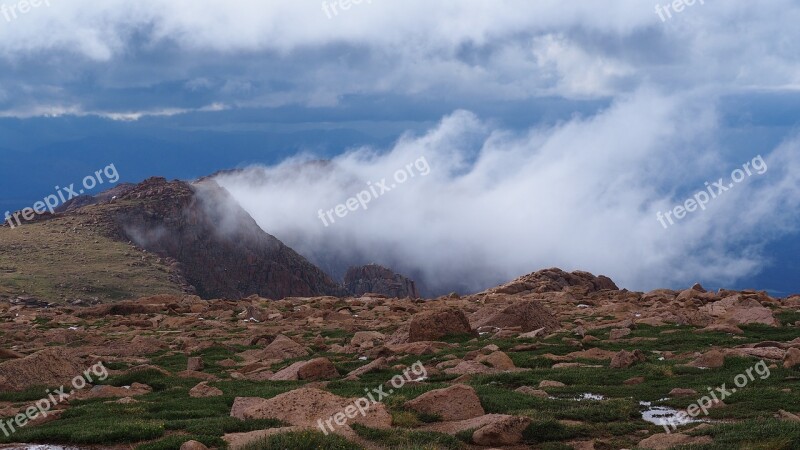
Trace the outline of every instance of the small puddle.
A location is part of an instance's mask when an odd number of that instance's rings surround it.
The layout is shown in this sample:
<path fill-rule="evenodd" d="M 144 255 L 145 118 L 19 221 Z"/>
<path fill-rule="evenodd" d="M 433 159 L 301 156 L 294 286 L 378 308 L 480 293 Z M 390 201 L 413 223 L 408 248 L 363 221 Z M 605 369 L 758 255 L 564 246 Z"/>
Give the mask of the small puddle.
<path fill-rule="evenodd" d="M 578 397 L 573 400 L 579 401 L 583 401 L 587 400 L 598 401 L 605 400 L 606 398 L 605 396 L 598 394 L 589 393 L 586 393 L 582 394 Z"/>
<path fill-rule="evenodd" d="M 684 414 L 679 418 L 676 416 L 683 411 L 677 409 L 663 406 L 652 406 L 652 402 L 640 401 L 639 405 L 647 408 L 642 413 L 642 419 L 658 426 L 684 425 L 692 423 L 702 422 L 702 420 L 692 418 L 686 414 Z"/>

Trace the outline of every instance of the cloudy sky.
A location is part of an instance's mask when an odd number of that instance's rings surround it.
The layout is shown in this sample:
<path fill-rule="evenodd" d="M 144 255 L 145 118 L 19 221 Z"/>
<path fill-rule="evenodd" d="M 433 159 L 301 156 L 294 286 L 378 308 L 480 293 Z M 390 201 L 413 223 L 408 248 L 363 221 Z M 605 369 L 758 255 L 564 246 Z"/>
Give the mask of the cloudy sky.
<path fill-rule="evenodd" d="M 627 288 L 684 287 L 698 280 L 710 286 L 753 287 L 782 294 L 799 290 L 797 251 L 800 150 L 796 128 L 800 114 L 800 8 L 796 1 L 699 0 L 678 10 L 639 0 L 597 1 L 374 0 L 351 4 L 340 1 L 118 1 L 50 0 L 22 14 L 19 2 L 3 0 L 0 12 L 0 148 L 5 209 L 25 206 L 49 193 L 52 186 L 114 161 L 126 182 L 154 175 L 189 178 L 232 167 L 249 168 L 243 175 L 219 179 L 264 228 L 334 273 L 341 262 L 381 262 L 413 275 L 432 291 L 478 289 L 545 267 L 556 266 L 607 274 Z M 420 157 L 430 164 L 430 174 L 414 178 L 326 228 L 317 216 Z M 671 210 L 721 178 L 729 186 L 732 171 L 749 163 L 750 174 L 700 209 L 664 228 L 656 215 Z M 303 161 L 332 157 L 324 173 Z M 751 170 L 760 155 L 766 171 Z"/>

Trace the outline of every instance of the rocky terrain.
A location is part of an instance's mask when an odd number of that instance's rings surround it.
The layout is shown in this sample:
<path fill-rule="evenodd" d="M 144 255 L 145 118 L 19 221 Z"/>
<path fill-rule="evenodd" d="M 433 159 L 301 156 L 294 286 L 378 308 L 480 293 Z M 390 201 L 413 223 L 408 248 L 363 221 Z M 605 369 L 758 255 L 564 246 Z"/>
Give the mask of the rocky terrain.
<path fill-rule="evenodd" d="M 254 295 L 238 302 L 177 293 L 97 305 L 50 305 L 34 302 L 0 302 L 0 417 L 5 424 L 57 389 L 101 362 L 108 371 L 106 379 L 95 378 L 49 411 L 7 436 L 0 430 L 0 443 L 39 443 L 110 449 L 483 449 L 800 449 L 800 297 L 773 298 L 761 291 L 706 291 L 699 284 L 683 291 L 659 290 L 644 293 L 619 290 L 610 278 L 549 268 L 475 295 L 419 300 L 378 295 L 289 297 L 277 301 Z M 684 411 L 697 412 L 698 401 L 706 407 L 687 424 L 677 424 L 668 434 L 661 423 Z M 702 399 L 722 387 L 728 393 L 706 403 Z"/>

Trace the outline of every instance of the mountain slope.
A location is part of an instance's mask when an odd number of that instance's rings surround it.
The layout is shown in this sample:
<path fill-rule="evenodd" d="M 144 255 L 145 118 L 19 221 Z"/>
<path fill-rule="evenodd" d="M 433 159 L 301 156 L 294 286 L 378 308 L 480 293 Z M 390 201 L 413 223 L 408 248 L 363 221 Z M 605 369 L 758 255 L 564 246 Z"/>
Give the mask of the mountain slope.
<path fill-rule="evenodd" d="M 160 293 L 186 292 L 199 294 L 206 298 L 238 299 L 255 294 L 267 298 L 282 298 L 292 296 L 343 295 L 343 289 L 322 271 L 274 237 L 264 232 L 230 197 L 225 190 L 210 181 L 192 184 L 155 177 L 136 185 L 118 189 L 115 196 L 102 195 L 91 200 L 81 199 L 81 205 L 65 205 L 61 214 L 39 216 L 35 222 L 16 228 L 0 227 L 0 297 L 31 296 L 50 301 L 83 299 L 114 300 Z"/>

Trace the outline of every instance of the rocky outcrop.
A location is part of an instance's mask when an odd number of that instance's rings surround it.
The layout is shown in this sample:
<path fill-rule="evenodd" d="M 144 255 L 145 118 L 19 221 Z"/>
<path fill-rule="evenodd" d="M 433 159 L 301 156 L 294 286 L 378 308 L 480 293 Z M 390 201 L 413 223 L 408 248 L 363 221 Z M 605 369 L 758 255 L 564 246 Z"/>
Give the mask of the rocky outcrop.
<path fill-rule="evenodd" d="M 569 273 L 557 268 L 552 268 L 535 272 L 521 277 L 507 284 L 486 291 L 487 293 L 508 294 L 558 292 L 573 289 L 584 294 L 604 290 L 620 290 L 610 278 L 602 275 L 596 276 L 588 272 L 576 271 Z"/>
<path fill-rule="evenodd" d="M 369 293 L 381 294 L 391 298 L 420 298 L 414 281 L 408 278 L 398 274 L 385 267 L 375 264 L 364 265 L 366 266 L 352 267 L 347 271 L 344 280 L 344 287 L 350 295 L 359 296 Z"/>

